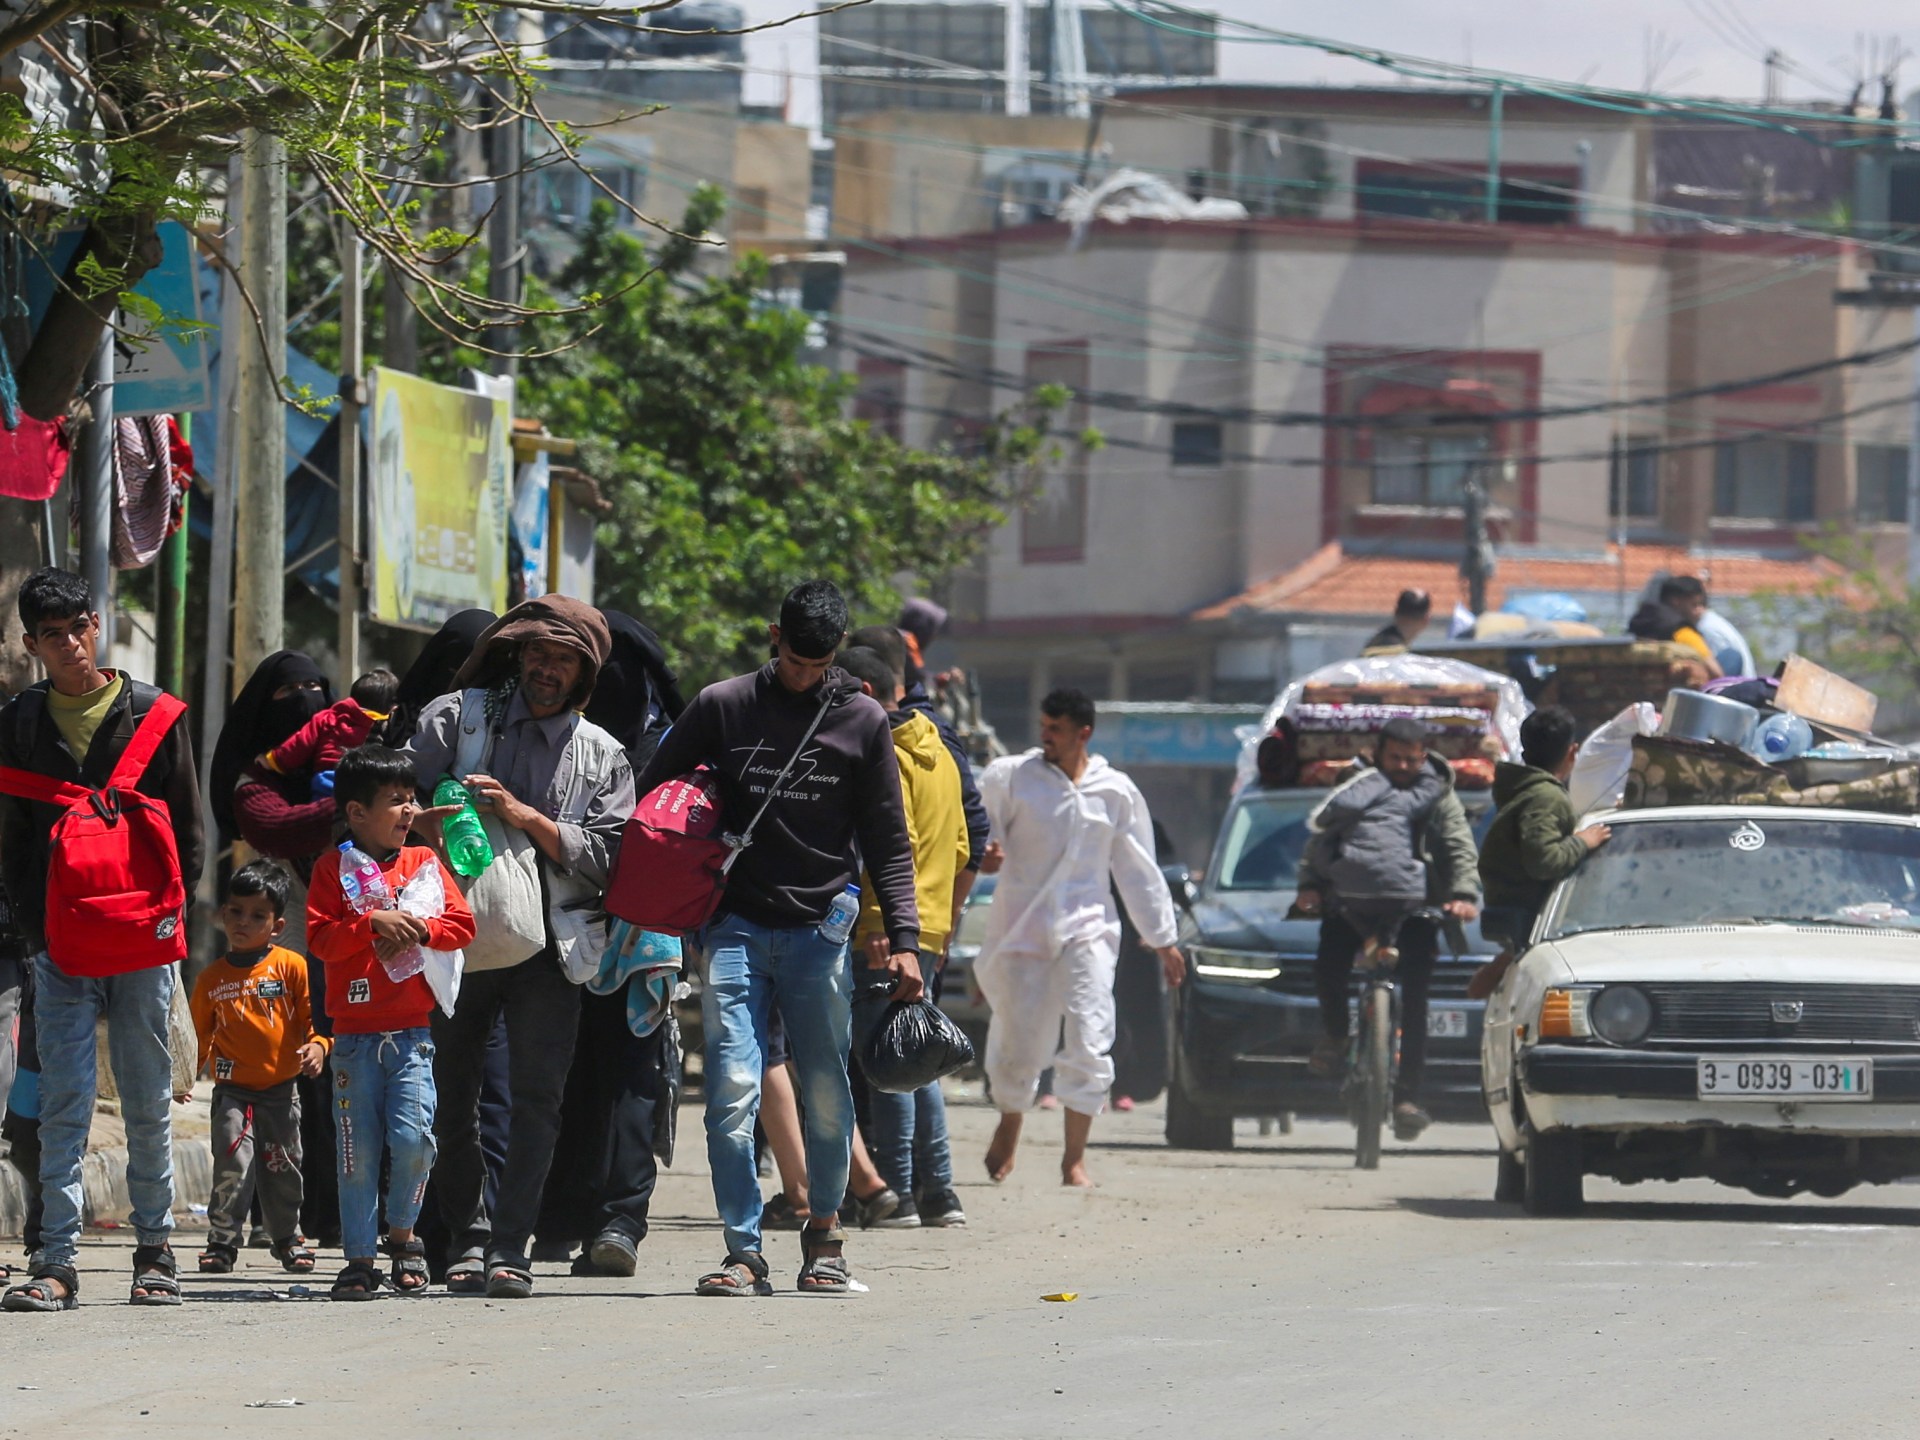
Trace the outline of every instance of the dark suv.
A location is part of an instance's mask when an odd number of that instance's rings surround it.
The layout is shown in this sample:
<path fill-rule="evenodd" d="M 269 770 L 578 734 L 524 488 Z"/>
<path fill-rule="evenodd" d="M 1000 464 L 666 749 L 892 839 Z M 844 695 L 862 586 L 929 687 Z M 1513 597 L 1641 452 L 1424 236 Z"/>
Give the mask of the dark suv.
<path fill-rule="evenodd" d="M 1165 1134 L 1170 1145 L 1190 1149 L 1231 1149 L 1234 1118 L 1343 1113 L 1339 1083 L 1311 1075 L 1307 1062 L 1320 1028 L 1313 976 L 1319 921 L 1285 918 L 1295 896 L 1297 867 L 1308 837 L 1307 818 L 1328 792 L 1323 789 L 1266 790 L 1248 787 L 1233 799 L 1222 822 L 1210 866 L 1183 920 L 1182 941 L 1193 969 L 1178 993 Z M 1430 993 L 1428 1068 L 1422 1101 L 1444 1113 L 1481 1112 L 1479 1053 L 1484 1004 L 1464 998 L 1472 972 L 1497 949 L 1470 924 L 1465 931 L 1468 954 L 1456 959 L 1443 942 Z M 1491 818 L 1491 797 L 1483 791 L 1461 794 L 1478 838 Z"/>

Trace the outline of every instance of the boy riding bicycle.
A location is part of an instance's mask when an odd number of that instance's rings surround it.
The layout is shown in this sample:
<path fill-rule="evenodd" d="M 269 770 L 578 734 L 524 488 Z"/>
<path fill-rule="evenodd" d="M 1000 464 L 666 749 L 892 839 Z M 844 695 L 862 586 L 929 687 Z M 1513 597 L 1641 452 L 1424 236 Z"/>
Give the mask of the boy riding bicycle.
<path fill-rule="evenodd" d="M 1416 1138 L 1432 1121 L 1416 1099 L 1425 1061 L 1428 994 L 1439 941 L 1439 925 L 1417 912 L 1431 906 L 1452 920 L 1469 921 L 1479 913 L 1480 885 L 1473 835 L 1446 761 L 1428 753 L 1424 727 L 1405 718 L 1388 722 L 1380 732 L 1372 765 L 1331 793 L 1309 822 L 1314 833 L 1300 864 L 1297 906 L 1304 915 L 1324 914 L 1315 968 L 1322 1034 L 1310 1061 L 1315 1074 L 1336 1075 L 1348 1044 L 1348 999 L 1355 957 L 1364 951 L 1378 961 L 1381 935 L 1392 924 L 1389 944 L 1396 948 L 1403 998 L 1401 1056 L 1392 1109 L 1395 1135 L 1404 1141 Z"/>

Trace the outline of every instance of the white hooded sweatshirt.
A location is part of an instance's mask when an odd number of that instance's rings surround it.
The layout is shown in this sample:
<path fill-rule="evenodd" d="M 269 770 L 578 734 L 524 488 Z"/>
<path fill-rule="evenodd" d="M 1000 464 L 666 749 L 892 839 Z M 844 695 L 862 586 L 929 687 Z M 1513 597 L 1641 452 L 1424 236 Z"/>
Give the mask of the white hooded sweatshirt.
<path fill-rule="evenodd" d="M 978 781 L 994 834 L 1006 851 L 983 948 L 987 955 L 1003 950 L 1051 956 L 1073 941 L 1095 941 L 1116 948 L 1121 930 L 1111 894 L 1116 885 L 1145 943 L 1155 949 L 1176 943 L 1177 925 L 1171 894 L 1157 863 L 1149 809 L 1134 782 L 1099 755 L 1091 755 L 1078 786 L 1036 749 L 992 761 Z"/>

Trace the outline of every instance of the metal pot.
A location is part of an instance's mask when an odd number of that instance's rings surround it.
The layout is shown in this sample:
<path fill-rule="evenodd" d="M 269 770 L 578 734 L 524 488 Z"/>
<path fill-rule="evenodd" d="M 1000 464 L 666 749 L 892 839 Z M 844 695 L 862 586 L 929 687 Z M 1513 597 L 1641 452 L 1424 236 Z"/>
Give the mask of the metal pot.
<path fill-rule="evenodd" d="M 1753 706 L 1692 690 L 1676 689 L 1668 693 L 1659 733 L 1680 739 L 1704 742 L 1718 741 L 1745 748 L 1760 715 Z"/>

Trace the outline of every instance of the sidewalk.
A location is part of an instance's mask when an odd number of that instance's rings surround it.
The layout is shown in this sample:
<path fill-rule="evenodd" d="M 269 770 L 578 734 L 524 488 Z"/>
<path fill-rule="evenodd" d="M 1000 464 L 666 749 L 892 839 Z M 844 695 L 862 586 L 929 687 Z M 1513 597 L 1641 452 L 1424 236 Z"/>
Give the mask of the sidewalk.
<path fill-rule="evenodd" d="M 88 1226 L 124 1227 L 131 1205 L 126 1186 L 127 1154 L 116 1102 L 104 1101 L 97 1110 L 83 1166 L 84 1214 Z M 175 1211 L 180 1218 L 187 1219 L 193 1207 L 207 1205 L 211 1186 L 210 1109 L 211 1081 L 202 1081 L 196 1088 L 192 1101 L 173 1109 Z M 20 1177 L 12 1163 L 0 1163 L 0 1238 L 17 1237 L 22 1232 L 26 1200 Z"/>

